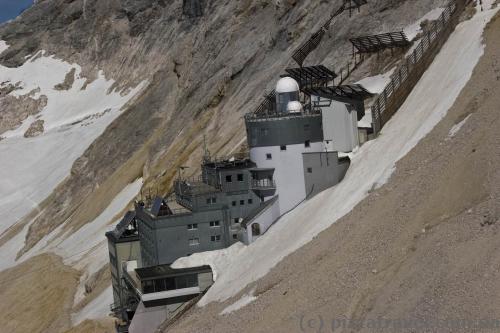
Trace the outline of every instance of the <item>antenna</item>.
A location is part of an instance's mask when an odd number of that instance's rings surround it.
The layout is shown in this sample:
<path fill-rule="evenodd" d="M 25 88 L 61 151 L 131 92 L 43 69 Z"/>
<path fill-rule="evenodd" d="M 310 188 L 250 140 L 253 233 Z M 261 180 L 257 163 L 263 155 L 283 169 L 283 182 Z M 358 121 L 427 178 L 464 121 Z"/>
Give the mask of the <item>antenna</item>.
<path fill-rule="evenodd" d="M 203 137 L 204 153 L 203 159 L 205 163 L 206 162 L 210 161 L 211 158 L 206 139 L 206 135 L 204 133 Z"/>

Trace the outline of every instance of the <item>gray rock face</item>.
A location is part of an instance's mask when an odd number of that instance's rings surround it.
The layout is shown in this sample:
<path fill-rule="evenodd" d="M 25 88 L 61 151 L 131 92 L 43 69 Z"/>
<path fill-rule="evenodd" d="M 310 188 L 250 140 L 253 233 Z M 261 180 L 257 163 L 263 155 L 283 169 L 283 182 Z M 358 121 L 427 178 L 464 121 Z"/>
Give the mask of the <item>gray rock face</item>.
<path fill-rule="evenodd" d="M 44 131 L 44 120 L 37 120 L 33 122 L 28 129 L 24 134 L 25 139 L 26 138 L 35 137 L 43 133 Z"/>
<path fill-rule="evenodd" d="M 203 18 L 190 18 L 182 16 L 182 0 L 41 0 L 16 20 L 0 27 L 0 38 L 7 41 L 11 47 L 0 55 L 0 62 L 7 66 L 18 66 L 24 62 L 26 56 L 42 49 L 58 57 L 82 66 L 84 73 L 91 81 L 98 69 L 117 81 L 117 87 L 130 87 L 144 80 L 149 80 L 149 87 L 87 150 L 74 165 L 71 174 L 45 203 L 44 211 L 40 214 L 28 233 L 27 248 L 31 247 L 47 232 L 55 228 L 71 215 L 74 226 L 82 225 L 100 213 L 89 208 L 109 203 L 117 191 L 108 191 L 108 195 L 100 197 L 99 205 L 91 204 L 98 192 L 109 188 L 103 185 L 113 179 L 114 189 L 118 188 L 142 173 L 147 185 L 159 184 L 161 190 L 167 190 L 173 174 L 169 170 L 182 162 L 196 167 L 201 151 L 202 136 L 206 134 L 213 154 L 227 154 L 245 135 L 242 116 L 257 106 L 265 90 L 270 90 L 285 67 L 296 66 L 291 59 L 292 52 L 316 30 L 340 4 L 340 0 L 326 2 L 313 0 L 287 1 L 244 0 L 238 1 L 206 1 Z M 350 60 L 351 48 L 347 38 L 358 35 L 398 30 L 418 19 L 431 9 L 442 4 L 444 0 L 375 0 L 351 17 L 346 12 L 333 24 L 328 35 L 306 61 L 306 65 L 321 63 L 334 69 L 344 65 Z M 142 172 L 124 176 L 121 170 L 131 165 Z"/>

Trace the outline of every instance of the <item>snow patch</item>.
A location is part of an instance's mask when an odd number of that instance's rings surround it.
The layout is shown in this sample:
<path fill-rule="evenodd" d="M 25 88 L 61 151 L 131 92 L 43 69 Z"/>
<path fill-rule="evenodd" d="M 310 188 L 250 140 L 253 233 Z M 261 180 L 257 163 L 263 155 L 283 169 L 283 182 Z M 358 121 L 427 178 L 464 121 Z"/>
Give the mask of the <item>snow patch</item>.
<path fill-rule="evenodd" d="M 221 274 L 227 270 L 232 262 L 232 259 L 245 251 L 246 247 L 243 243 L 238 242 L 228 248 L 214 251 L 210 251 L 198 253 L 195 253 L 188 257 L 183 257 L 176 260 L 171 266 L 173 268 L 178 269 L 208 265 L 212 268 L 214 281 L 216 281 Z"/>
<path fill-rule="evenodd" d="M 252 292 L 248 294 L 244 294 L 239 300 L 234 303 L 230 305 L 220 312 L 220 315 L 225 315 L 238 310 L 242 308 L 256 300 L 258 298 L 255 296 L 253 296 L 255 290 L 252 290 Z"/>
<path fill-rule="evenodd" d="M 449 138 L 453 138 L 460 130 L 467 121 L 471 116 L 472 115 L 468 115 L 466 118 L 459 123 L 454 125 L 450 130 L 448 136 Z"/>
<path fill-rule="evenodd" d="M 200 301 L 200 307 L 216 300 L 221 302 L 233 297 L 248 285 L 262 277 L 285 257 L 309 242 L 320 232 L 351 211 L 353 207 L 366 197 L 374 184 L 382 184 L 388 180 L 394 170 L 396 162 L 410 151 L 445 115 L 469 80 L 475 67 L 484 51 L 484 46 L 481 41 L 484 28 L 498 10 L 491 10 L 486 12 L 476 14 L 471 20 L 461 23 L 456 29 L 400 109 L 386 125 L 377 140 L 368 142 L 352 155 L 351 166 L 342 182 L 335 187 L 321 193 L 285 216 L 264 235 L 247 247 L 241 249 L 228 258 L 229 262 L 221 266 L 214 284 Z M 208 262 L 196 260 L 192 265 L 197 266 L 209 263 L 213 259 L 210 254 L 204 254 Z"/>
<path fill-rule="evenodd" d="M 80 311 L 72 316 L 72 322 L 73 326 L 76 326 L 82 322 L 88 319 L 90 320 L 103 318 L 103 314 L 109 314 L 110 310 L 109 306 L 113 301 L 113 294 L 112 287 L 110 286 L 105 290 L 97 297 L 93 301 L 89 303 Z"/>
<path fill-rule="evenodd" d="M 391 75 L 395 72 L 396 66 L 388 72 L 375 76 L 365 78 L 357 82 L 356 83 L 362 86 L 372 94 L 379 94 L 383 92 L 385 88 L 391 81 Z"/>
<path fill-rule="evenodd" d="M 1 40 L 0 41 L 0 54 L 6 50 L 7 50 L 9 46 L 8 45 L 5 41 Z"/>
<path fill-rule="evenodd" d="M 35 89 L 40 89 L 32 98 L 39 98 L 43 95 L 47 96 L 47 105 L 36 117 L 44 121 L 45 133 L 33 138 L 24 138 L 23 134 L 35 118 L 30 117 L 18 128 L 3 134 L 4 139 L 0 143 L 0 212 L 3 217 L 0 223 L 0 234 L 38 206 L 69 174 L 74 162 L 120 113 L 121 108 L 135 96 L 147 83 L 143 82 L 126 94 L 116 91 L 108 92 L 115 82 L 105 78 L 103 73 L 99 71 L 98 78 L 88 85 L 85 90 L 80 90 L 87 80 L 81 76 L 81 68 L 76 64 L 70 64 L 53 57 L 37 56 L 46 53 L 41 51 L 17 69 L 0 66 L 0 82 L 20 83 L 20 89 L 11 92 L 11 96 L 20 96 L 28 94 Z M 64 81 L 66 74 L 76 68 L 75 81 L 71 89 L 64 91 L 55 90 L 54 86 Z"/>
<path fill-rule="evenodd" d="M 410 25 L 403 30 L 406 35 L 407 36 L 409 41 L 413 41 L 422 30 L 421 27 L 421 23 L 427 20 L 432 21 L 438 19 L 445 9 L 443 8 L 435 8 L 414 23 Z"/>

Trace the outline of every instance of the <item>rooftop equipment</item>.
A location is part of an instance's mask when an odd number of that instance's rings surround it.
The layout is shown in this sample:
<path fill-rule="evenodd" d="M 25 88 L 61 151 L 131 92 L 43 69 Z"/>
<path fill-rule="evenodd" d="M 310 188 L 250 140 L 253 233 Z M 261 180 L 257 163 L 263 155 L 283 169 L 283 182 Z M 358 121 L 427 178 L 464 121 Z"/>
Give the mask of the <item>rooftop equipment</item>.
<path fill-rule="evenodd" d="M 296 80 L 290 77 L 282 77 L 277 83 L 275 91 L 276 91 L 276 101 L 277 111 L 283 113 L 288 113 L 288 103 L 295 101 L 299 101 L 299 97 L 300 89 L 299 85 Z"/>

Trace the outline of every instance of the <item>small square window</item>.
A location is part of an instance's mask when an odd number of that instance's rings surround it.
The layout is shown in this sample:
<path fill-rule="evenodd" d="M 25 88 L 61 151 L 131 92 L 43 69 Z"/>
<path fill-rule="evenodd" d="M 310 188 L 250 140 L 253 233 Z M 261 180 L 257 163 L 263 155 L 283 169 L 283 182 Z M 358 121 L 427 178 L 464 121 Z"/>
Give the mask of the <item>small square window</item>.
<path fill-rule="evenodd" d="M 213 235 L 215 236 L 211 236 L 211 241 L 214 242 L 220 242 L 221 238 L 221 236 L 219 235 Z"/>
<path fill-rule="evenodd" d="M 272 154 L 268 153 L 266 155 L 266 159 L 268 160 L 272 160 Z"/>
<path fill-rule="evenodd" d="M 237 234 L 233 234 L 233 239 L 235 240 L 239 239 L 238 238 Z"/>
<path fill-rule="evenodd" d="M 240 221 L 240 219 L 238 218 L 234 218 L 233 221 L 234 223 L 238 224 Z"/>
<path fill-rule="evenodd" d="M 214 197 L 210 198 L 206 198 L 208 199 L 206 201 L 208 205 L 215 204 L 216 202 L 216 198 Z"/>
<path fill-rule="evenodd" d="M 245 204 L 245 200 L 240 200 L 240 205 L 244 205 Z"/>
<path fill-rule="evenodd" d="M 314 172 L 313 171 L 312 168 L 307 168 L 307 172 L 310 173 Z"/>
<path fill-rule="evenodd" d="M 280 147 L 281 151 L 286 151 L 287 150 L 287 146 L 285 145 L 283 145 Z"/>
<path fill-rule="evenodd" d="M 232 206 L 236 206 L 237 205 L 237 201 L 232 201 Z"/>
<path fill-rule="evenodd" d="M 305 147 L 308 148 L 310 147 L 310 142 L 311 141 L 307 140 L 305 142 Z"/>
<path fill-rule="evenodd" d="M 248 204 L 252 204 L 253 203 L 253 199 L 248 199 Z"/>
<path fill-rule="evenodd" d="M 232 182 L 232 175 L 226 175 L 226 182 Z"/>
<path fill-rule="evenodd" d="M 244 178 L 244 175 L 243 174 L 239 174 L 237 175 L 237 179 L 239 182 L 243 182 Z"/>

